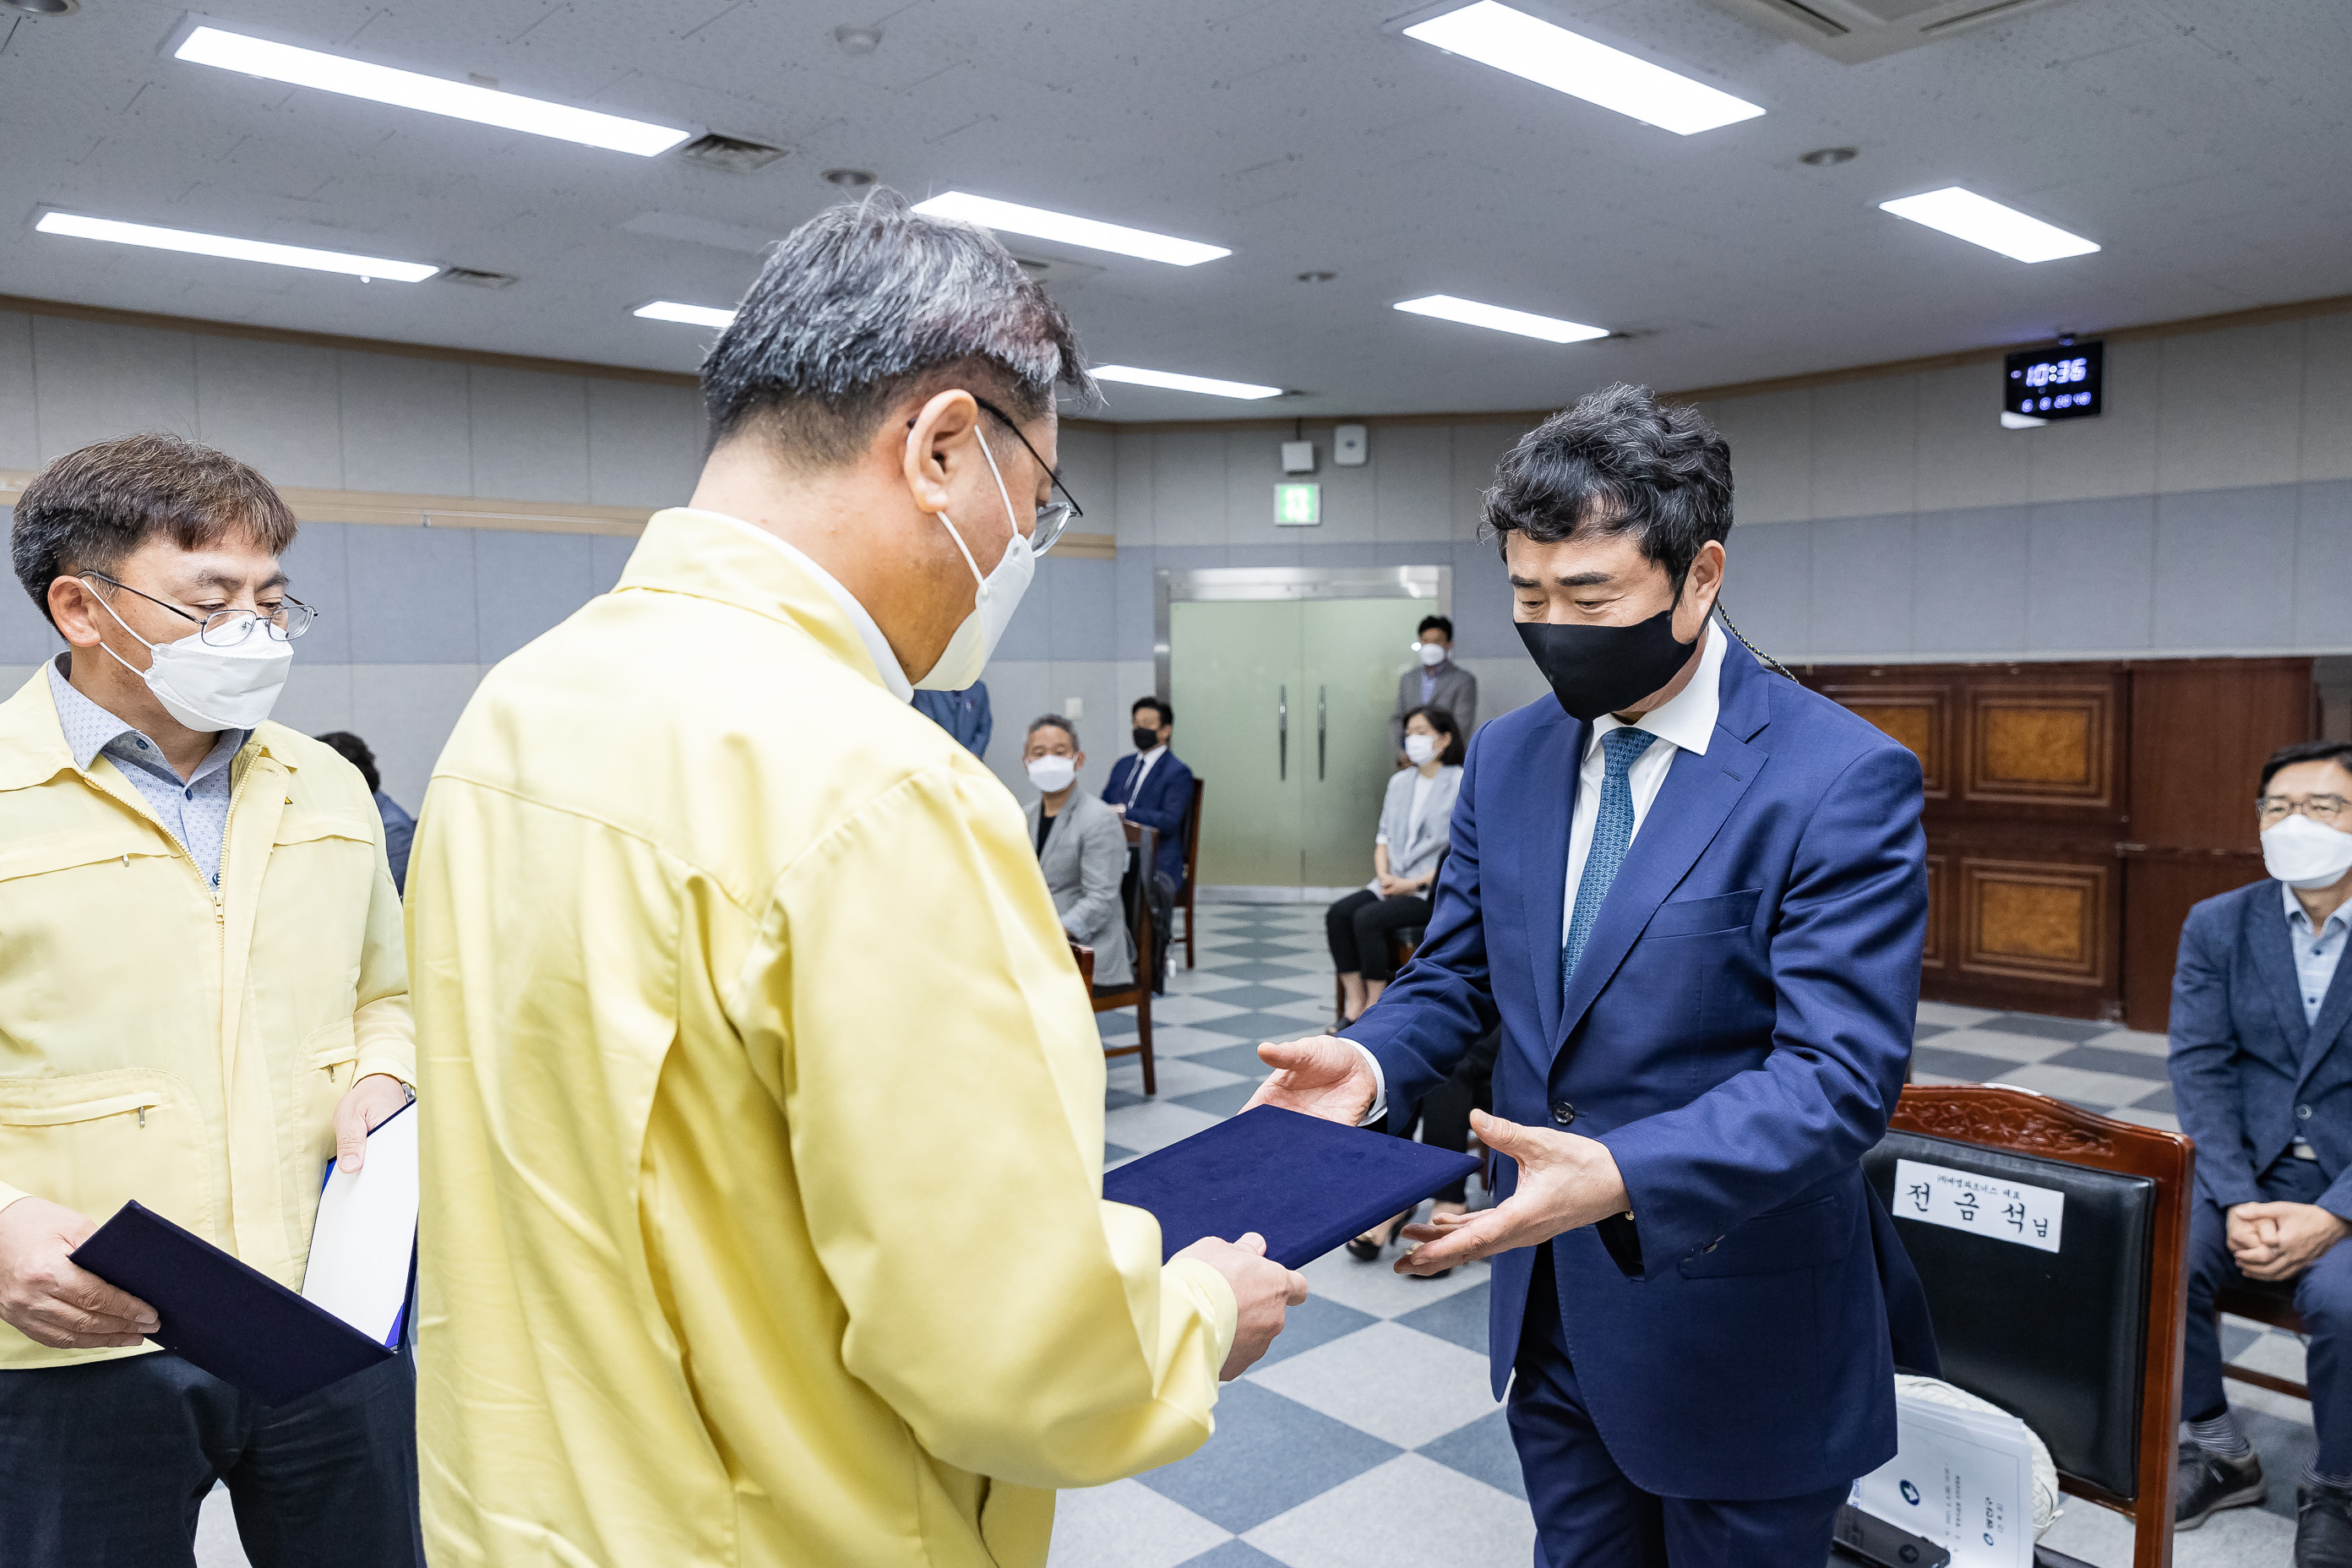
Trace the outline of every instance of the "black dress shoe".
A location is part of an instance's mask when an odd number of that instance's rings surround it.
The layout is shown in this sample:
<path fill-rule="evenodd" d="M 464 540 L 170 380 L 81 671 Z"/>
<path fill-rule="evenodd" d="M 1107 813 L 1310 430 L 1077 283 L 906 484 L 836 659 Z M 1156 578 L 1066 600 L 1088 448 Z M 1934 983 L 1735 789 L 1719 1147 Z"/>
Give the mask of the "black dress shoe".
<path fill-rule="evenodd" d="M 2175 1492 L 2176 1531 L 2194 1530 L 2220 1510 L 2260 1504 L 2266 1499 L 2267 1489 L 2258 1456 L 2251 1453 L 2242 1459 L 2223 1458 L 2189 1443 L 2179 1447 Z"/>
<path fill-rule="evenodd" d="M 2297 1488 L 2297 1527 L 2294 1553 L 2294 1568 L 2352 1568 L 2352 1496 L 2332 1488 L 2315 1488 L 2306 1485 Z"/>

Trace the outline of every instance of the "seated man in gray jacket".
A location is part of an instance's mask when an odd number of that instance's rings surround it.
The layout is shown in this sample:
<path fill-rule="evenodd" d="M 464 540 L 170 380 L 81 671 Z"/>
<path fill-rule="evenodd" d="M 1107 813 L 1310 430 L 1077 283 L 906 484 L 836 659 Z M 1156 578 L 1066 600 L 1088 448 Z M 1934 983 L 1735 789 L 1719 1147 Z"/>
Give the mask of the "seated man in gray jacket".
<path fill-rule="evenodd" d="M 2223 1284 L 2289 1283 L 2308 1333 L 2308 1375 L 2317 1449 L 2298 1486 L 2295 1568 L 2340 1568 L 2352 1563 L 2352 966 L 2342 965 L 2352 901 L 2352 744 L 2315 741 L 2283 747 L 2262 768 L 2255 807 L 2268 879 L 2196 905 L 2184 923 L 2170 1014 L 2170 1068 L 2180 1127 L 2196 1140 L 2197 1199 L 2191 1212 L 2182 1413 L 2189 1426 L 2175 1494 L 2178 1528 L 2192 1529 L 2216 1510 L 2262 1502 L 2267 1489 L 2259 1461 L 2226 1405 L 2213 1298 Z"/>
<path fill-rule="evenodd" d="M 1119 894 L 1129 850 L 1120 816 L 1075 781 L 1085 759 L 1071 722 L 1050 713 L 1030 723 L 1024 748 L 1024 768 L 1042 796 L 1027 807 L 1032 837 L 1037 847 L 1040 868 L 1069 939 L 1095 950 L 1094 984 L 1097 991 L 1123 989 L 1133 982 L 1131 942 Z"/>

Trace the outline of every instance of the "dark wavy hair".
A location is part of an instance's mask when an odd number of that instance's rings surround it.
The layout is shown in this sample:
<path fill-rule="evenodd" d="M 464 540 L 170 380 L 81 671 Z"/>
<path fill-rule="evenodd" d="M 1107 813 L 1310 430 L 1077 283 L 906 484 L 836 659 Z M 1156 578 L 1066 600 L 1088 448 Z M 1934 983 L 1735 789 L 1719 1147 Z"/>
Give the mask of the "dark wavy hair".
<path fill-rule="evenodd" d="M 1402 727 L 1416 716 L 1423 717 L 1430 726 L 1446 738 L 1446 744 L 1437 760 L 1444 765 L 1462 765 L 1466 758 L 1466 738 L 1460 731 L 1460 726 L 1449 710 L 1434 704 L 1423 704 L 1409 710 L 1400 722 Z"/>
<path fill-rule="evenodd" d="M 1496 485 L 1484 494 L 1484 521 L 1503 551 L 1514 531 L 1537 542 L 1557 542 L 1581 530 L 1605 534 L 1635 532 L 1642 555 L 1664 567 L 1677 592 L 1703 544 L 1724 540 L 1732 525 L 1732 480 L 1727 443 L 1694 408 L 1662 405 L 1649 388 L 1619 384 L 1587 395 L 1524 436 L 1498 467 Z"/>
<path fill-rule="evenodd" d="M 960 385 L 995 401 L 1020 420 L 1043 416 L 1059 384 L 1084 398 L 1095 393 L 1067 316 L 989 232 L 971 224 L 917 214 L 899 193 L 877 186 L 860 201 L 829 208 L 800 226 L 776 246 L 701 367 L 701 387 L 712 447 L 751 430 L 765 436 L 781 454 L 819 468 L 855 458 L 887 412 L 908 400 Z"/>

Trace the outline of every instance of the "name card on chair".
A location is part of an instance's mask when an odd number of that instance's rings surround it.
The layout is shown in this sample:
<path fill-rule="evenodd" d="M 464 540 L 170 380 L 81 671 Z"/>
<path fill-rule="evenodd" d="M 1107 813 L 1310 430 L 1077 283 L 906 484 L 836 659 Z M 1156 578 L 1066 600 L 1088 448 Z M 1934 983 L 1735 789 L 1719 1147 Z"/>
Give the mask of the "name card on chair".
<path fill-rule="evenodd" d="M 2064 1194 L 2056 1190 L 1999 1178 L 1990 1178 L 1943 1166 L 1898 1159 L 1892 1211 L 1896 1216 L 1980 1235 L 2055 1254 L 2060 1251 Z"/>

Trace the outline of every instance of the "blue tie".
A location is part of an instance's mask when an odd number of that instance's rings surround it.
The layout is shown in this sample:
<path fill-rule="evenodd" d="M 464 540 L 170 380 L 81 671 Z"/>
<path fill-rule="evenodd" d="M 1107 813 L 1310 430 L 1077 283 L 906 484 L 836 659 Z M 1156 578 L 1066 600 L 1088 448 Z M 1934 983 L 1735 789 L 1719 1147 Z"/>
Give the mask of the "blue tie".
<path fill-rule="evenodd" d="M 1561 953 L 1561 975 L 1564 998 L 1570 987 L 1574 973 L 1614 879 L 1627 853 L 1635 821 L 1629 780 L 1631 767 L 1656 738 L 1651 731 L 1623 726 L 1602 736 L 1605 769 L 1591 842 L 1578 886 L 1575 905 Z"/>

